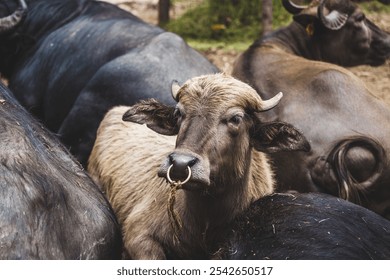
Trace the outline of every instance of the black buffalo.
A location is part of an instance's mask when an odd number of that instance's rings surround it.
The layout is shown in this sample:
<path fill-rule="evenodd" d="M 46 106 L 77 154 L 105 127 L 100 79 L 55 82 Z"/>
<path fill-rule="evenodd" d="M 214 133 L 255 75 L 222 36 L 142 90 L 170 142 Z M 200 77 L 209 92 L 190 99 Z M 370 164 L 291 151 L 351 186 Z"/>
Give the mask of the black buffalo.
<path fill-rule="evenodd" d="M 390 259 L 390 222 L 377 214 L 365 208 L 333 196 L 318 193 L 296 194 L 276 194 L 264 197 L 253 203 L 233 224 L 231 228 L 227 233 L 227 241 L 221 248 L 218 254 L 218 258 L 231 259 L 320 259 L 347 259 L 351 260 L 364 259 Z"/>
<path fill-rule="evenodd" d="M 390 110 L 384 102 L 374 97 L 367 89 L 363 82 L 346 69 L 331 63 L 337 63 L 343 66 L 362 64 L 380 65 L 390 57 L 390 34 L 381 30 L 366 18 L 360 8 L 351 1 L 331 1 L 325 0 L 306 8 L 291 5 L 290 1 L 284 1 L 286 8 L 295 14 L 293 23 L 262 38 L 256 42 L 238 58 L 233 71 L 233 75 L 253 86 L 264 99 L 270 98 L 273 93 L 283 91 L 284 97 L 274 110 L 266 113 L 264 117 L 269 121 L 279 120 L 290 123 L 302 131 L 312 147 L 311 153 L 297 153 L 291 154 L 281 153 L 273 154 L 272 159 L 275 165 L 276 178 L 279 183 L 279 191 L 294 189 L 305 192 L 312 191 L 326 192 L 365 206 L 390 219 L 390 140 Z"/>
<path fill-rule="evenodd" d="M 60 138 L 81 163 L 85 165 L 93 145 L 98 125 L 108 109 L 115 105 L 131 105 L 142 98 L 154 97 L 165 103 L 172 103 L 170 95 L 170 86 L 173 79 L 183 82 L 189 78 L 202 74 L 218 72 L 218 69 L 200 54 L 191 48 L 178 36 L 146 23 L 131 14 L 109 3 L 87 0 L 26 0 L 27 7 L 23 10 L 24 20 L 16 20 L 13 28 L 6 26 L 8 31 L 0 35 L 0 71 L 9 81 L 9 86 L 21 104 L 41 119 L 50 130 L 58 134 Z M 10 16 L 23 6 L 17 0 L 5 0 L 0 2 L 0 18 Z"/>
<path fill-rule="evenodd" d="M 50 133 L 21 106 L 17 102 L 8 89 L 0 83 L 0 141 L 1 145 L 0 164 L 0 259 L 107 259 L 120 258 L 122 242 L 118 224 L 111 208 L 103 195 L 82 168 L 62 145 L 55 136 Z"/>

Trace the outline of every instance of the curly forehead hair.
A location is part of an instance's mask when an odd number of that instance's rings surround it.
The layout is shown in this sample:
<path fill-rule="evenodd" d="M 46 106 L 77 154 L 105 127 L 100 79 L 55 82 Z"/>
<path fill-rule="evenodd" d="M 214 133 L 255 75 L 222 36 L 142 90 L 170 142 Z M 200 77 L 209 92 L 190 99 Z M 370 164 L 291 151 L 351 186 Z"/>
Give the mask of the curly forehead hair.
<path fill-rule="evenodd" d="M 218 73 L 218 74 L 199 76 L 189 80 L 180 88 L 178 95 L 179 100 L 183 102 L 187 100 L 193 101 L 195 99 L 199 102 L 205 101 L 206 102 L 211 102 L 221 106 L 224 104 L 227 106 L 238 106 L 256 111 L 261 111 L 262 100 L 255 90 L 251 86 L 223 73 Z"/>

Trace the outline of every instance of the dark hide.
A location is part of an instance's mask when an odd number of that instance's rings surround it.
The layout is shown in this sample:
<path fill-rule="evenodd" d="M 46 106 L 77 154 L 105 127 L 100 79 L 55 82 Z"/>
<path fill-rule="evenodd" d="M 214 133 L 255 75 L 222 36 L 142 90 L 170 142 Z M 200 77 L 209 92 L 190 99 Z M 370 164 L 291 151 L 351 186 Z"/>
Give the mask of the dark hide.
<path fill-rule="evenodd" d="M 19 105 L 6 87 L 0 84 L 0 142 L 2 146 L 0 157 L 0 259 L 113 259 L 121 257 L 121 237 L 118 224 L 111 208 L 101 192 L 79 165 L 53 135 L 46 130 Z"/>
<path fill-rule="evenodd" d="M 9 85 L 17 98 L 22 104 L 42 120 L 49 129 L 58 134 L 60 138 L 81 163 L 85 165 L 95 139 L 97 127 L 107 110 L 115 105 L 131 105 L 142 98 L 156 98 L 165 103 L 171 104 L 170 87 L 172 80 L 177 80 L 181 83 L 189 78 L 202 74 L 218 72 L 217 68 L 190 47 L 178 36 L 146 23 L 127 12 L 113 5 L 103 2 L 83 0 L 31 0 L 27 2 L 28 9 L 25 20 L 13 32 L 0 36 L 0 70 L 9 80 Z M 7 0 L 8 11 L 4 12 L 0 3 L 0 16 L 5 16 L 18 7 L 16 1 Z"/>
<path fill-rule="evenodd" d="M 338 198 L 323 194 L 276 194 L 264 197 L 253 203 L 250 208 L 237 219 L 229 231 L 228 241 L 221 249 L 219 257 L 238 260 L 247 259 L 297 259 L 301 260 L 316 259 L 324 260 L 333 259 L 390 259 L 390 222 L 378 215 L 367 209 Z"/>
<path fill-rule="evenodd" d="M 233 75 L 254 87 L 264 100 L 269 98 L 276 92 L 283 91 L 284 97 L 275 109 L 264 114 L 267 121 L 281 121 L 290 123 L 301 131 L 310 143 L 312 149 L 310 153 L 278 153 L 271 155 L 274 165 L 278 191 L 295 190 L 303 192 L 323 192 L 338 196 L 366 207 L 390 219 L 390 171 L 389 166 L 390 136 L 390 111 L 387 105 L 369 92 L 363 82 L 349 71 L 336 65 L 318 61 L 326 59 L 314 40 L 326 33 L 315 33 L 310 37 L 300 23 L 294 22 L 289 26 L 273 33 L 255 43 L 239 57 L 234 67 Z M 326 36 L 340 32 L 349 25 L 351 17 L 342 29 L 328 32 Z M 336 53 L 351 52 L 340 46 Z M 321 49 L 327 49 L 326 40 L 322 40 Z M 317 57 L 308 51 L 317 50 Z M 361 55 L 362 64 L 367 56 Z M 328 43 L 333 40 L 328 36 Z M 298 14 L 295 19 L 302 15 Z"/>
<path fill-rule="evenodd" d="M 358 6 L 350 0 L 325 0 L 323 1 L 316 1 L 309 7 L 293 15 L 294 20 L 288 27 L 282 28 L 257 41 L 254 45 L 260 45 L 266 42 L 276 43 L 280 46 L 285 47 L 285 51 L 313 60 L 325 61 L 343 66 L 353 66 L 365 64 L 376 66 L 384 64 L 386 60 L 390 57 L 390 33 L 381 29 L 369 20 Z M 319 15 L 321 10 L 326 15 L 331 12 L 340 14 L 346 17 L 339 23 L 336 30 L 327 27 Z M 318 5 L 319 2 L 324 2 L 324 8 Z"/>

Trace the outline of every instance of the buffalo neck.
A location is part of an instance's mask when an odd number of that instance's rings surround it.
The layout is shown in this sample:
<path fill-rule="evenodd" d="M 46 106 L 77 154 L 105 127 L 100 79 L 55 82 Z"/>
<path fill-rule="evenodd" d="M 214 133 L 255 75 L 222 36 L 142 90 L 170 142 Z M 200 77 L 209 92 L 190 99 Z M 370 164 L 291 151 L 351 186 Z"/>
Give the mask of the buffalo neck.
<path fill-rule="evenodd" d="M 320 52 L 318 46 L 315 42 L 311 36 L 309 36 L 303 26 L 293 21 L 289 26 L 279 29 L 267 35 L 258 41 L 255 45 L 256 46 L 267 44 L 277 45 L 278 46 L 285 50 L 285 51 L 304 58 L 312 60 L 321 60 Z"/>
<path fill-rule="evenodd" d="M 227 192 L 222 195 L 214 195 L 197 192 L 184 191 L 184 207 L 182 207 L 181 219 L 183 221 L 183 228 L 179 238 L 180 244 L 179 251 L 183 247 L 189 248 L 194 255 L 198 255 L 202 258 L 208 258 L 212 253 L 216 251 L 221 237 L 226 228 L 237 215 L 248 203 L 248 195 L 244 188 L 239 187 L 233 183 L 229 186 L 224 187 L 234 187 L 235 189 Z"/>
<path fill-rule="evenodd" d="M 218 233 L 218 229 L 223 230 L 234 218 L 248 207 L 250 203 L 260 198 L 273 192 L 273 177 L 272 172 L 265 155 L 257 151 L 253 151 L 251 156 L 248 157 L 250 164 L 245 175 L 242 179 L 231 178 L 222 182 L 218 182 L 215 184 L 223 184 L 223 188 L 224 192 L 219 194 L 215 194 L 185 191 L 184 198 L 184 205 L 183 220 L 192 221 L 194 226 L 189 225 L 188 230 L 195 228 L 201 229 L 200 235 L 208 240 L 213 239 Z"/>

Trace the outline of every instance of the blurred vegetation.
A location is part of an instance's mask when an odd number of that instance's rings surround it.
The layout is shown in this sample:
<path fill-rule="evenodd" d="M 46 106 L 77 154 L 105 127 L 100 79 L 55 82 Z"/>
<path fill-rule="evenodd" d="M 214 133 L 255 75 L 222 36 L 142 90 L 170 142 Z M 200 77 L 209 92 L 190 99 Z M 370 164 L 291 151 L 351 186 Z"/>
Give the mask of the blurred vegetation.
<path fill-rule="evenodd" d="M 372 2 L 359 4 L 359 6 L 363 8 L 366 13 L 374 12 L 377 13 L 390 13 L 390 5 L 385 5 L 375 1 Z"/>
<path fill-rule="evenodd" d="M 252 0 L 248 1 L 238 0 L 205 0 L 196 7 L 187 11 L 183 16 L 178 19 L 170 21 L 164 28 L 179 34 L 187 40 L 220 40 L 232 42 L 252 41 L 260 36 L 261 32 L 261 4 L 262 0 Z M 274 0 L 273 2 L 274 20 L 274 28 L 287 24 L 292 18 L 283 8 L 280 1 Z"/>
<path fill-rule="evenodd" d="M 262 31 L 261 22 L 261 6 L 262 0 L 203 0 L 200 4 L 189 10 L 179 18 L 175 20 L 171 20 L 164 28 L 180 35 L 192 46 L 198 49 L 206 49 L 212 46 L 227 47 L 240 50 L 245 48 L 261 35 Z M 280 0 L 273 0 L 273 28 L 275 29 L 289 24 L 292 20 L 292 16 L 284 10 Z M 390 6 L 386 6 L 375 1 L 368 3 L 360 4 L 368 12 L 390 12 Z M 186 0 L 173 0 L 173 3 L 182 1 Z"/>

